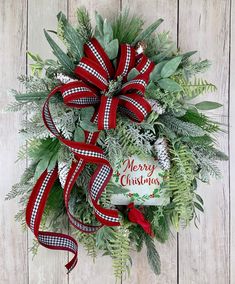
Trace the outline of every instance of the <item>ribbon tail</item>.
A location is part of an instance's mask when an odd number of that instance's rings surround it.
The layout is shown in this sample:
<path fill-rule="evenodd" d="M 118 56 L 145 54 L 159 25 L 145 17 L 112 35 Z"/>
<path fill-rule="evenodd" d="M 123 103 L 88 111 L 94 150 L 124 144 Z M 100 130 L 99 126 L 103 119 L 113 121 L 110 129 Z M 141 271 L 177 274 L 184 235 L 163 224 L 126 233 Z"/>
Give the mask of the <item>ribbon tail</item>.
<path fill-rule="evenodd" d="M 26 210 L 26 220 L 27 224 L 38 240 L 40 244 L 47 248 L 55 250 L 63 250 L 71 252 L 75 255 L 70 262 L 66 264 L 66 269 L 67 267 L 69 273 L 76 265 L 77 261 L 77 253 L 78 247 L 77 243 L 75 239 L 67 235 L 58 233 L 50 232 L 39 231 L 40 224 L 46 203 L 50 192 L 58 176 L 57 168 L 55 168 L 50 171 L 44 171 L 38 180 L 33 189 L 28 202 Z"/>
<path fill-rule="evenodd" d="M 99 109 L 98 114 L 98 130 L 106 130 L 116 128 L 116 117 L 117 109 L 119 101 L 119 98 L 115 97 L 113 97 L 103 96 L 105 95 L 101 96 L 101 100 Z"/>
<path fill-rule="evenodd" d="M 146 220 L 142 212 L 136 208 L 134 207 L 134 203 L 130 203 L 128 206 L 129 211 L 128 214 L 128 219 L 132 222 L 140 225 L 146 233 L 152 237 L 154 237 L 154 234 L 151 228 L 151 224 Z"/>

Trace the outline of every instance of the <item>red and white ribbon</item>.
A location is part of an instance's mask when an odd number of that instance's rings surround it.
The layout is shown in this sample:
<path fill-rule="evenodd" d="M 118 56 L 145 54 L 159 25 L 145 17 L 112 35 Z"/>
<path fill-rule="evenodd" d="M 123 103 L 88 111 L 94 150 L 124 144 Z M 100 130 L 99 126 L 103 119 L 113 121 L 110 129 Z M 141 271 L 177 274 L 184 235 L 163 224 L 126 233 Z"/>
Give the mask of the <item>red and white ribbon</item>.
<path fill-rule="evenodd" d="M 45 125 L 52 134 L 70 149 L 76 159 L 72 164 L 68 174 L 64 188 L 64 199 L 68 217 L 71 224 L 76 228 L 87 233 L 95 233 L 102 225 L 111 226 L 120 226 L 118 211 L 113 209 L 103 208 L 99 203 L 99 199 L 111 177 L 113 172 L 111 166 L 102 149 L 95 145 L 99 134 L 99 131 L 92 133 L 85 131 L 85 142 L 77 142 L 66 139 L 61 135 L 54 122 L 50 112 L 49 104 L 51 97 L 58 93 L 62 95 L 64 103 L 68 106 L 76 108 L 82 108 L 94 106 L 96 111 L 92 121 L 97 124 L 99 130 L 116 128 L 116 114 L 119 110 L 136 122 L 142 122 L 152 108 L 143 96 L 149 79 L 149 75 L 153 69 L 154 65 L 145 55 L 137 56 L 134 48 L 127 44 L 120 45 L 116 71 L 104 50 L 94 37 L 91 41 L 84 45 L 84 52 L 86 56 L 81 59 L 74 71 L 79 80 L 58 86 L 52 90 L 44 104 L 42 114 Z M 66 266 L 69 272 L 77 264 L 77 244 L 76 240 L 67 235 L 49 232 L 43 232 L 39 230 L 40 224 L 46 201 L 54 183 L 58 177 L 57 166 L 53 170 L 44 172 L 40 177 L 34 187 L 30 196 L 26 211 L 26 220 L 28 225 L 40 243 L 44 246 L 51 249 L 66 250 L 71 252 L 75 255 Z M 94 163 L 96 167 L 89 184 L 88 193 L 94 209 L 94 213 L 100 225 L 94 226 L 84 223 L 73 216 L 69 209 L 69 204 L 70 194 L 75 182 L 87 163 Z M 122 86 L 118 93 L 111 96 L 106 96 L 109 86 L 109 80 L 116 80 L 121 77 L 122 81 Z M 127 83 L 127 75 L 132 68 L 136 68 L 140 73 L 132 80 Z"/>

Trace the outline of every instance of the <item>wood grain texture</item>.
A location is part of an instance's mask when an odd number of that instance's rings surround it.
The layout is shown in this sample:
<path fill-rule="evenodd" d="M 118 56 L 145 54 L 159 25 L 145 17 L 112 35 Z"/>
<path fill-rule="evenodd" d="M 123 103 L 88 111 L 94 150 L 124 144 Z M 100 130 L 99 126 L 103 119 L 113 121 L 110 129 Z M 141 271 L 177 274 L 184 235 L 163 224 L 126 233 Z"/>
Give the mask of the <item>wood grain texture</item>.
<path fill-rule="evenodd" d="M 230 33 L 231 37 L 230 42 L 230 84 L 229 115 L 229 140 L 230 170 L 230 284 L 235 283 L 235 189 L 235 177 L 234 173 L 235 165 L 235 148 L 234 144 L 235 140 L 235 83 L 234 79 L 235 69 L 235 1 L 232 1 L 231 6 L 231 11 L 230 16 L 231 14 L 230 29 L 231 29 Z"/>
<path fill-rule="evenodd" d="M 179 243 L 179 283 L 185 284 L 192 283 L 212 283 L 225 284 L 229 283 L 229 177 L 229 173 L 228 162 L 220 163 L 221 172 L 222 171 L 223 180 L 212 180 L 210 186 L 204 186 L 200 185 L 200 191 L 205 203 L 205 214 L 201 214 L 201 220 L 198 231 L 192 224 L 190 228 L 185 231 L 180 232 Z M 212 67 L 207 74 L 207 78 L 215 84 L 218 89 L 216 93 L 203 98 L 217 101 L 223 104 L 223 108 L 211 112 L 211 116 L 220 122 L 226 125 L 228 124 L 228 89 L 229 67 L 229 21 L 230 1 L 207 1 L 201 0 L 197 1 L 179 0 L 179 45 L 183 51 L 190 50 L 199 50 L 198 57 L 207 58 L 212 61 Z M 228 152 L 228 136 L 224 134 L 219 136 L 219 145 L 222 150 Z"/>
<path fill-rule="evenodd" d="M 162 283 L 166 284 L 171 283 L 177 283 L 177 250 L 176 233 L 169 241 L 168 243 L 162 245 L 162 244 L 157 243 L 157 249 L 160 255 L 161 259 L 161 276 L 156 276 L 151 270 L 148 263 L 146 254 L 146 250 L 144 249 L 139 253 L 136 252 L 132 253 L 133 265 L 130 278 L 122 283 Z M 131 13 L 135 13 L 139 15 L 142 15 L 144 20 L 146 20 L 146 25 L 148 25 L 159 18 L 163 18 L 164 21 L 159 28 L 158 31 L 171 31 L 171 36 L 174 41 L 177 41 L 177 1 L 168 0 L 154 1 L 150 0 L 142 1 L 143 0 L 129 1 L 125 0 L 121 2 L 123 8 L 127 7 L 131 7 Z"/>
<path fill-rule="evenodd" d="M 6 105 L 13 99 L 7 95 L 7 90 L 12 88 L 19 89 L 19 85 L 16 79 L 20 73 L 25 73 L 26 61 L 25 57 L 26 41 L 26 13 L 27 9 L 25 0 L 14 1 L 2 0 L 0 3 L 0 67 L 0 111 L 0 147 L 1 151 L 0 168 L 1 175 L 0 180 L 1 211 L 0 224 L 1 228 L 0 239 L 0 253 L 1 257 L 0 264 L 0 282 L 5 284 L 18 283 L 20 284 L 27 283 L 28 272 L 27 253 L 27 235 L 23 233 L 20 225 L 15 223 L 14 216 L 17 212 L 19 208 L 15 200 L 11 201 L 5 201 L 5 196 L 13 184 L 17 182 L 20 175 L 23 171 L 25 166 L 24 162 L 16 164 L 14 162 L 16 158 L 19 147 L 22 142 L 20 138 L 16 134 L 18 131 L 21 115 L 14 113 L 9 113 L 5 111 Z"/>
<path fill-rule="evenodd" d="M 141 253 L 132 252 L 133 266 L 129 280 L 124 278 L 121 283 L 126 284 L 158 283 L 163 284 L 235 284 L 235 180 L 234 176 L 235 162 L 235 83 L 233 79 L 235 70 L 235 0 L 135 0 L 104 0 L 100 1 L 90 0 L 53 0 L 49 1 L 23 0 L 0 0 L 0 80 L 0 142 L 1 158 L 0 162 L 1 180 L 1 211 L 0 222 L 1 226 L 0 245 L 0 283 L 7 284 L 46 283 L 73 284 L 77 283 L 92 284 L 108 284 L 115 283 L 112 273 L 112 263 L 109 257 L 102 257 L 100 254 L 95 263 L 86 254 L 85 250 L 79 245 L 79 263 L 75 270 L 67 277 L 64 266 L 69 256 L 64 252 L 52 251 L 40 247 L 38 256 L 32 261 L 27 248 L 31 246 L 32 234 L 28 233 L 29 237 L 21 231 L 20 226 L 14 222 L 14 215 L 17 211 L 18 207 L 15 200 L 4 202 L 5 195 L 17 180 L 24 169 L 26 163 L 14 164 L 19 146 L 22 142 L 17 133 L 21 116 L 14 113 L 5 113 L 4 108 L 10 100 L 6 93 L 9 88 L 19 88 L 16 78 L 19 74 L 26 73 L 26 48 L 46 58 L 53 56 L 43 34 L 43 28 L 53 29 L 56 25 L 56 14 L 61 10 L 68 13 L 70 21 L 76 23 L 75 11 L 78 6 L 84 5 L 92 15 L 94 24 L 94 10 L 111 19 L 120 8 L 131 7 L 130 11 L 143 16 L 147 24 L 160 17 L 165 19 L 159 30 L 170 30 L 174 41 L 178 41 L 182 51 L 199 50 L 198 57 L 211 59 L 213 65 L 206 77 L 218 86 L 217 94 L 209 94 L 207 98 L 223 103 L 224 107 L 211 113 L 212 117 L 225 124 L 230 124 L 229 135 L 223 134 L 219 136 L 219 145 L 226 153 L 229 149 L 230 157 L 230 168 L 227 162 L 221 164 L 223 179 L 219 181 L 213 180 L 209 186 L 200 186 L 200 192 L 205 201 L 205 212 L 200 218 L 199 230 L 192 225 L 189 229 L 180 232 L 178 246 L 175 238 L 165 245 L 156 244 L 162 260 L 162 273 L 158 278 L 153 274 L 148 265 L 145 250 Z M 229 171 L 231 176 L 229 185 Z"/>
<path fill-rule="evenodd" d="M 59 11 L 63 11 L 66 15 L 67 11 L 67 0 L 54 0 L 49 2 L 45 0 L 39 1 L 33 0 L 29 0 L 28 9 L 28 50 L 39 55 L 44 59 L 50 58 L 54 57 L 51 51 L 51 49 L 43 33 L 43 29 L 56 29 L 57 24 L 57 20 L 56 16 Z M 29 252 L 29 284 L 59 283 L 62 284 L 68 283 L 68 277 L 66 273 L 66 269 L 64 266 L 68 260 L 68 255 L 66 252 L 50 250 L 40 246 L 36 257 L 32 261 L 32 256 Z M 33 235 L 29 230 L 29 247 L 32 246 Z"/>

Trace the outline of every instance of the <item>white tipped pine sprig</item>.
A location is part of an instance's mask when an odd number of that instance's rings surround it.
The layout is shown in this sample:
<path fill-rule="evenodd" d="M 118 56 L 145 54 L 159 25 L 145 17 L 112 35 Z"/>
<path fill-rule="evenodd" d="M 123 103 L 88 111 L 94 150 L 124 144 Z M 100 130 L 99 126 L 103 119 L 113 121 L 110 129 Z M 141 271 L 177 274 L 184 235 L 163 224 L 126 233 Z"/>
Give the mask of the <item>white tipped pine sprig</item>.
<path fill-rule="evenodd" d="M 161 137 L 162 138 L 158 138 L 154 144 L 154 149 L 155 149 L 158 160 L 159 165 L 161 169 L 165 170 L 169 170 L 171 165 L 170 159 L 167 142 L 165 138 Z"/>
<path fill-rule="evenodd" d="M 149 99 L 147 100 L 151 106 L 153 111 L 160 115 L 164 113 L 165 113 L 165 107 L 164 107 L 157 101 L 153 99 Z"/>
<path fill-rule="evenodd" d="M 64 188 L 67 177 L 69 170 L 68 164 L 65 162 L 59 162 L 58 165 L 59 180 L 62 188 Z"/>
<path fill-rule="evenodd" d="M 65 75 L 61 73 L 58 73 L 56 77 L 62 84 L 66 84 L 72 82 L 77 81 L 77 80 Z"/>

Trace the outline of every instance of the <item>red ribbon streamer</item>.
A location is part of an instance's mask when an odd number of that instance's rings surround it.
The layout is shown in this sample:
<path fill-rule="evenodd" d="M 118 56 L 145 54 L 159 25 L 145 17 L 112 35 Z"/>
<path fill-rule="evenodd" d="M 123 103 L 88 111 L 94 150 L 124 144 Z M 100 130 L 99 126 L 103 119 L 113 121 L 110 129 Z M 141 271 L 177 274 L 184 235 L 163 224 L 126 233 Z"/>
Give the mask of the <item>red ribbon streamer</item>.
<path fill-rule="evenodd" d="M 42 113 L 44 122 L 49 131 L 72 151 L 76 159 L 72 164 L 68 174 L 64 188 L 64 199 L 67 212 L 70 223 L 76 228 L 87 233 L 95 233 L 102 225 L 113 226 L 120 226 L 119 222 L 118 211 L 101 207 L 99 203 L 99 199 L 111 177 L 113 170 L 102 149 L 95 145 L 99 134 L 99 132 L 92 133 L 85 131 L 85 142 L 78 142 L 68 140 L 62 137 L 55 125 L 50 112 L 49 104 L 50 98 L 59 92 L 62 96 L 65 104 L 71 107 L 80 108 L 94 106 L 96 111 L 92 121 L 98 124 L 98 130 L 116 128 L 116 115 L 117 111 L 123 112 L 132 120 L 141 122 L 151 110 L 149 103 L 144 99 L 143 95 L 149 79 L 149 75 L 155 65 L 143 54 L 140 58 L 136 56 L 134 48 L 127 44 L 120 45 L 117 67 L 116 71 L 104 50 L 95 38 L 83 46 L 86 57 L 83 57 L 77 66 L 74 72 L 80 80 L 59 86 L 52 90 L 44 104 Z M 54 183 L 58 177 L 58 172 L 57 167 L 49 172 L 46 170 L 40 177 L 34 187 L 30 196 L 26 211 L 26 222 L 42 246 L 52 249 L 71 251 L 75 255 L 66 266 L 69 272 L 74 268 L 77 262 L 77 244 L 76 240 L 69 236 L 62 234 L 40 231 L 39 228 L 46 201 Z M 72 215 L 69 209 L 69 202 L 70 194 L 74 184 L 84 167 L 88 163 L 94 163 L 97 167 L 90 180 L 88 191 L 91 202 L 93 206 L 96 218 L 101 224 L 97 226 L 88 225 L 77 219 Z M 110 79 L 116 80 L 121 76 L 122 80 L 122 86 L 118 93 L 113 96 L 105 96 L 108 91 Z M 134 67 L 139 71 L 139 75 L 129 82 L 127 80 L 128 72 Z"/>

